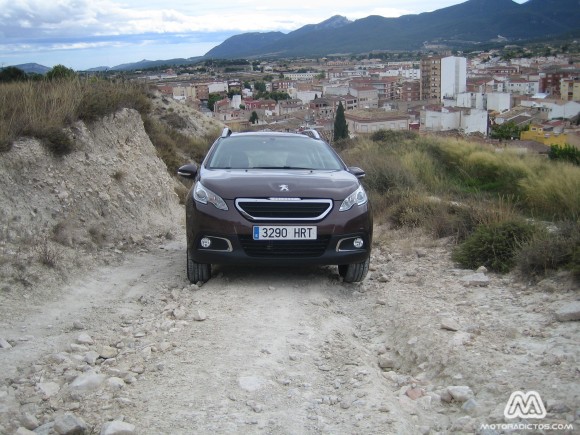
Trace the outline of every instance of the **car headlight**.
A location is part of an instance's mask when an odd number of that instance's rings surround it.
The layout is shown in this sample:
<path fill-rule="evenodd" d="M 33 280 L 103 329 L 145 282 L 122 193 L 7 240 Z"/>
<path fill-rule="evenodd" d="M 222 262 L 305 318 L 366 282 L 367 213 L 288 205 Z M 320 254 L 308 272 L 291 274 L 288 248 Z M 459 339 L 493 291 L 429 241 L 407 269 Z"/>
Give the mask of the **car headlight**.
<path fill-rule="evenodd" d="M 224 210 L 228 210 L 228 207 L 224 200 L 221 197 L 205 187 L 199 182 L 197 182 L 193 191 L 193 198 L 197 201 L 201 203 L 206 204 L 210 203 L 214 205 L 217 209 Z"/>
<path fill-rule="evenodd" d="M 339 211 L 346 211 L 351 209 L 355 204 L 360 206 L 367 203 L 368 199 L 367 195 L 362 185 L 361 185 L 344 200 L 341 205 Z"/>

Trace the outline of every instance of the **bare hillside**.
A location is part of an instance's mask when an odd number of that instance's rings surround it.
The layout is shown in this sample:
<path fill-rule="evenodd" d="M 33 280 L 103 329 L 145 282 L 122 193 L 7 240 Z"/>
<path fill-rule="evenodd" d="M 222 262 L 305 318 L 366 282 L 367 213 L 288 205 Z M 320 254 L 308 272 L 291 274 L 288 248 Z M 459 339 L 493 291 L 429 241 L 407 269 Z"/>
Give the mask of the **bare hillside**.
<path fill-rule="evenodd" d="M 138 112 L 123 110 L 92 125 L 78 123 L 72 130 L 77 150 L 63 157 L 53 157 L 37 140 L 23 139 L 0 158 L 0 434 L 169 434 L 213 433 L 320 434 L 577 433 L 580 426 L 580 293 L 568 273 L 559 273 L 536 284 L 521 281 L 517 276 L 458 269 L 451 260 L 452 239 L 431 240 L 418 231 L 395 230 L 377 225 L 369 276 L 360 285 L 341 282 L 335 267 L 283 269 L 216 267 L 212 279 L 203 286 L 190 285 L 185 274 L 184 212 L 175 193 L 175 183 L 147 136 Z M 542 418 L 504 415 L 511 393 L 536 391 L 546 411 Z"/>

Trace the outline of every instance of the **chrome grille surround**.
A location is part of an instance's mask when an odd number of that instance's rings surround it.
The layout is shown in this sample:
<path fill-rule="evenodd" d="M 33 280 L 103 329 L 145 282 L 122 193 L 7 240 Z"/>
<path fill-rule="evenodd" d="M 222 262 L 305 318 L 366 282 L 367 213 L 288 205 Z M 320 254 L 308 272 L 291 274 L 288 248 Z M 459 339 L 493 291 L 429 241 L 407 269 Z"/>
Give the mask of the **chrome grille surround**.
<path fill-rule="evenodd" d="M 284 221 L 307 222 L 319 221 L 323 219 L 331 212 L 334 202 L 330 199 L 312 199 L 290 198 L 239 198 L 235 200 L 236 208 L 243 216 L 252 221 Z"/>

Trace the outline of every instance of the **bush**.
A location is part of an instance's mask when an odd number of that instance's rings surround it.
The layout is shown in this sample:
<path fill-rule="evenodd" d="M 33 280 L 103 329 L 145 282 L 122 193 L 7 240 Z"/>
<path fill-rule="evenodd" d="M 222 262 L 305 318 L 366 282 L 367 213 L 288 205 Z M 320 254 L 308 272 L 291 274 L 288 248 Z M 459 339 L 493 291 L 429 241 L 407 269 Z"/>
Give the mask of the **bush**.
<path fill-rule="evenodd" d="M 103 117 L 114 113 L 123 108 L 129 108 L 137 110 L 143 115 L 149 113 L 151 109 L 151 103 L 144 88 L 140 86 L 132 84 L 118 84 L 107 81 L 96 81 L 85 86 L 81 101 L 77 110 L 77 115 L 79 119 L 86 121 L 94 121 Z"/>
<path fill-rule="evenodd" d="M 379 130 L 371 134 L 371 140 L 377 142 L 382 142 L 395 143 L 399 141 L 409 140 L 413 140 L 417 138 L 418 134 L 416 132 L 408 130 L 401 131 L 393 130 Z"/>
<path fill-rule="evenodd" d="M 580 165 L 580 149 L 574 147 L 566 143 L 563 147 L 556 145 L 550 145 L 549 158 L 552 160 L 562 160 L 567 161 L 576 165 Z"/>
<path fill-rule="evenodd" d="M 516 260 L 518 270 L 526 275 L 539 276 L 543 276 L 552 270 L 557 270 L 561 268 L 572 270 L 576 277 L 580 279 L 580 221 L 572 222 L 567 222 L 559 223 L 556 231 L 546 231 L 538 232 L 537 236 L 524 245 L 517 255 Z"/>
<path fill-rule="evenodd" d="M 410 192 L 401 198 L 397 204 L 392 207 L 390 218 L 391 223 L 397 228 L 408 227 L 420 227 L 426 229 L 434 238 L 454 237 L 459 241 L 465 240 L 482 220 L 481 211 L 468 205 L 464 205 L 434 197 L 428 197 L 417 192 Z"/>
<path fill-rule="evenodd" d="M 517 193 L 518 189 L 518 181 L 527 177 L 530 172 L 527 166 L 519 158 L 505 153 L 495 154 L 488 151 L 475 151 L 465 158 L 462 165 L 463 169 L 462 173 L 466 183 L 469 187 L 481 190 L 502 193 Z"/>
<path fill-rule="evenodd" d="M 176 113 L 169 113 L 169 114 L 162 116 L 161 119 L 174 129 L 183 129 L 187 127 L 187 122 L 183 117 Z"/>
<path fill-rule="evenodd" d="M 536 231 L 534 226 L 523 221 L 514 220 L 491 224 L 478 226 L 473 234 L 455 249 L 452 255 L 453 260 L 465 268 L 475 269 L 483 265 L 493 271 L 505 273 L 511 270 L 515 263 L 515 257 L 522 245 L 531 241 Z"/>
<path fill-rule="evenodd" d="M 189 160 L 201 161 L 209 149 L 218 133 L 197 138 L 192 138 L 183 134 L 167 125 L 150 117 L 146 116 L 143 118 L 145 130 L 156 149 L 159 157 L 164 161 L 170 174 L 175 175 L 179 167 Z"/>
<path fill-rule="evenodd" d="M 55 156 L 60 157 L 71 153 L 74 149 L 74 143 L 66 132 L 59 128 L 52 128 L 37 132 L 36 132 L 35 136 L 39 138 L 44 146 Z"/>

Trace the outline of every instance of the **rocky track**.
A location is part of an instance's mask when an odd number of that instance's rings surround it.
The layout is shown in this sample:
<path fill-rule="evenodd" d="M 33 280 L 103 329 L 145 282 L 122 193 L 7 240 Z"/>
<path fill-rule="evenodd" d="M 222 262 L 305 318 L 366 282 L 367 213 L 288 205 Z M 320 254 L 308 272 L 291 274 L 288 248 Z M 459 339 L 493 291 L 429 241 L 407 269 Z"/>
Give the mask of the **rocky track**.
<path fill-rule="evenodd" d="M 0 329 L 6 348 L 1 350 L 0 433 L 26 433 L 24 427 L 37 433 L 138 433 L 149 434 L 184 433 L 262 433 L 283 434 L 312 433 L 369 434 L 502 433 L 502 425 L 519 422 L 502 415 L 511 391 L 539 391 L 549 414 L 540 421 L 572 434 L 578 427 L 578 342 L 579 322 L 564 321 L 562 307 L 569 309 L 577 294 L 564 274 L 530 288 L 512 278 L 454 269 L 448 258 L 448 248 L 401 232 L 388 249 L 375 249 L 372 275 L 361 285 L 342 284 L 334 268 L 288 269 L 216 268 L 215 276 L 202 287 L 186 283 L 183 261 L 184 243 L 178 240 L 125 256 L 118 264 L 99 268 L 63 289 L 61 298 L 31 310 L 24 318 L 3 318 Z"/>

